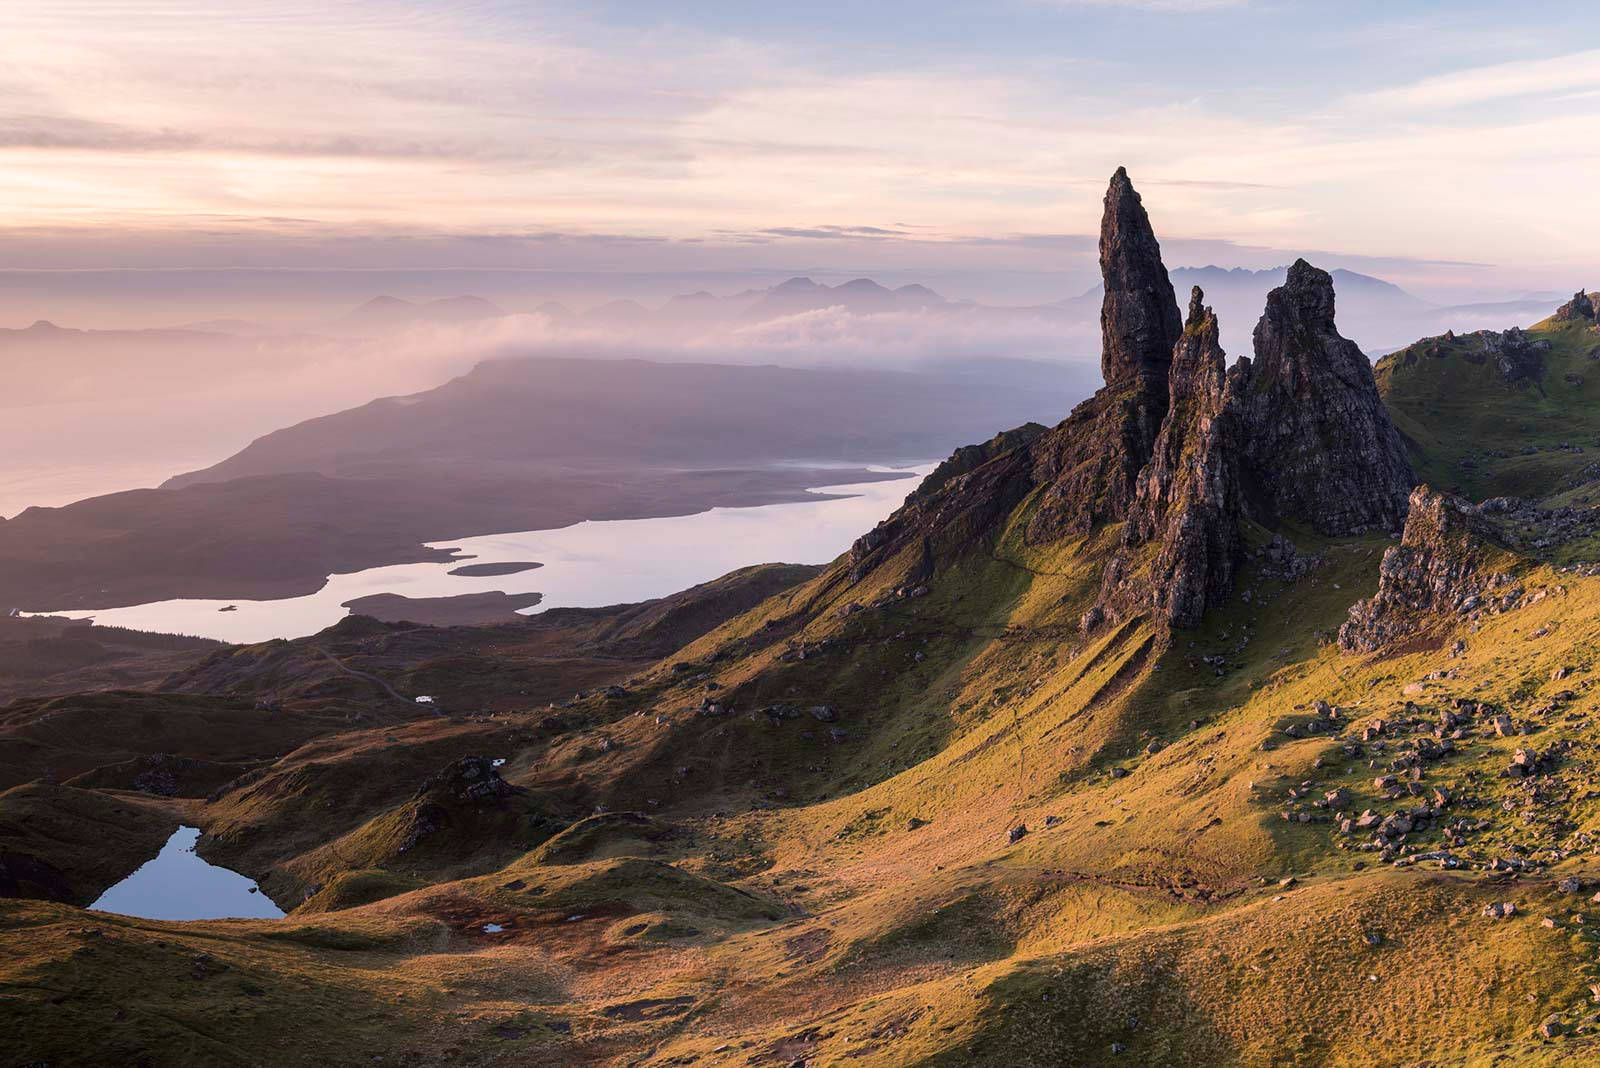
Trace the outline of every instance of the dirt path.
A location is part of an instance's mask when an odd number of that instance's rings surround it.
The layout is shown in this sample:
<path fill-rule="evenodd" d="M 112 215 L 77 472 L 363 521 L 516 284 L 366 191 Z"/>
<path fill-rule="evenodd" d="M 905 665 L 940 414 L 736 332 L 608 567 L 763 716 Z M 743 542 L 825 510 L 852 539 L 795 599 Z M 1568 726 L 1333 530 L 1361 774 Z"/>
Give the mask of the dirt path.
<path fill-rule="evenodd" d="M 342 673 L 368 681 L 378 686 L 389 696 L 414 708 L 417 706 L 417 702 L 404 696 L 385 680 L 378 676 L 349 666 L 332 653 L 317 647 L 314 651 L 334 665 Z M 438 715 L 445 715 L 444 711 L 433 704 L 430 708 Z"/>

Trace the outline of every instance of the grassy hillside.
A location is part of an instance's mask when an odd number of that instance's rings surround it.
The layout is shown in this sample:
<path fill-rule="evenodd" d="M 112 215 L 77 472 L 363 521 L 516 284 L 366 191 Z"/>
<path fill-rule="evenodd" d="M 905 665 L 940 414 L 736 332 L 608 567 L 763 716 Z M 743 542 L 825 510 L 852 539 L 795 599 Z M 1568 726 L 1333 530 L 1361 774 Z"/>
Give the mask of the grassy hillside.
<path fill-rule="evenodd" d="M 1386 538 L 1299 541 L 1320 563 L 1292 583 L 1248 565 L 1237 595 L 1202 628 L 1168 644 L 1141 623 L 1086 641 L 1073 623 L 1093 597 L 1095 565 L 1117 533 L 1037 548 L 1022 542 L 1030 501 L 990 552 L 961 561 L 921 596 L 898 596 L 894 567 L 849 587 L 841 564 L 715 629 L 612 694 L 594 692 L 559 709 L 559 729 L 544 708 L 331 736 L 186 809 L 223 855 L 297 910 L 285 921 L 155 923 L 24 902 L 6 904 L 5 1027 L 31 1059 L 208 1058 L 224 1063 L 389 1059 L 476 1064 L 1098 1064 L 1398 1064 L 1494 1060 L 1554 1064 L 1599 1055 L 1587 983 L 1598 981 L 1592 835 L 1600 832 L 1592 671 L 1600 641 L 1600 580 L 1526 562 L 1524 584 L 1548 594 L 1529 607 L 1458 626 L 1394 655 L 1352 658 L 1323 641 L 1371 586 Z M 526 800 L 440 831 L 441 854 L 395 854 L 392 822 L 431 772 L 468 751 L 508 757 L 501 772 Z M 1310 803 L 1342 788 L 1341 811 L 1387 813 L 1426 802 L 1437 785 L 1452 799 L 1386 859 Z M 1376 784 L 1461 698 L 1477 703 L 1453 754 L 1422 764 L 1417 795 Z M 542 845 L 509 850 L 534 811 L 648 813 L 586 819 Z M 1519 746 L 1552 755 L 1534 779 L 1501 778 Z M 1499 738 L 1489 724 L 1501 709 L 1529 734 Z M 1509 920 L 1481 914 L 1499 900 L 1518 904 Z M 1536 1030 L 1553 1013 L 1567 1034 L 1547 1039 Z M 1528 865 L 1521 873 L 1484 870 L 1497 859 Z M 1445 847 L 1460 865 L 1422 859 Z M 1360 741 L 1374 717 L 1385 733 Z"/>
<path fill-rule="evenodd" d="M 1293 529 L 1294 559 L 1256 526 L 1230 596 L 1194 630 L 1170 631 L 1142 615 L 1086 633 L 1078 625 L 1124 537 L 1118 523 L 1040 545 L 1027 538 L 1043 489 L 994 514 L 950 504 L 1007 457 L 951 475 L 952 494 L 921 499 L 932 535 L 876 539 L 870 568 L 851 553 L 821 571 L 735 577 L 653 608 L 549 616 L 525 627 L 450 630 L 352 621 L 313 639 L 217 652 L 173 681 L 190 694 L 102 699 L 16 705 L 0 725 L 73 766 L 70 837 L 112 805 L 131 837 L 180 818 L 205 829 L 200 852 L 250 875 L 291 914 L 284 920 L 165 923 L 89 913 L 60 902 L 0 901 L 0 1026 L 24 1063 L 397 1063 L 485 1065 L 1273 1065 L 1564 1064 L 1600 1062 L 1600 576 L 1592 539 L 1499 538 L 1473 563 L 1494 597 L 1414 608 L 1415 626 L 1374 654 L 1343 653 L 1333 639 L 1353 604 L 1377 591 L 1387 535 L 1329 538 Z M 1379 382 L 1424 476 L 1482 495 L 1577 496 L 1587 454 L 1543 445 L 1598 446 L 1600 410 L 1576 382 L 1600 336 L 1546 323 L 1528 335 L 1551 346 L 1507 376 L 1481 336 L 1422 342 L 1380 364 Z M 231 723 L 235 752 L 203 751 L 176 796 L 133 805 L 123 765 L 174 735 L 162 723 Z M 0 799 L 28 829 L 6 840 L 75 867 L 71 901 L 128 859 L 89 868 L 39 843 L 40 786 L 28 782 Z M 98 714 L 122 726 L 120 746 L 85 747 L 53 729 Z M 402 715 L 371 678 L 439 695 L 442 714 Z M 17 750 L 6 766 L 20 770 L 42 750 Z"/>
<path fill-rule="evenodd" d="M 1600 446 L 1600 336 L 1591 325 L 1545 320 L 1525 332 L 1532 345 L 1548 344 L 1548 350 L 1522 360 L 1497 358 L 1494 341 L 1481 333 L 1425 339 L 1380 359 L 1374 371 L 1393 421 L 1407 440 L 1418 477 L 1431 485 L 1477 499 L 1506 495 L 1542 498 L 1599 476 Z"/>

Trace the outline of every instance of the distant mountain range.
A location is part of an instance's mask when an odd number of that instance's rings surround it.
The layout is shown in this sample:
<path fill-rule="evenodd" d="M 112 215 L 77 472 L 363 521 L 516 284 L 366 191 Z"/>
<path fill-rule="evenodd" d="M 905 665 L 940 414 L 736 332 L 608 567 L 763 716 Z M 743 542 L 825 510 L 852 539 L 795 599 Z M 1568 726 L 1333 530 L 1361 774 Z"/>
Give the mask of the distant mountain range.
<path fill-rule="evenodd" d="M 942 322 L 957 322 L 979 335 L 986 328 L 1011 335 L 1019 324 L 1030 324 L 1051 340 L 1018 352 L 1014 340 L 996 343 L 996 351 L 971 355 L 1020 355 L 1036 359 L 1076 360 L 1095 351 L 1099 343 L 1100 287 L 1048 304 L 1003 306 L 951 300 L 923 285 L 911 284 L 892 289 L 864 276 L 832 286 L 800 275 L 771 287 L 718 295 L 703 290 L 675 296 L 654 308 L 633 300 L 615 300 L 579 311 L 558 302 L 546 302 L 530 310 L 559 329 L 600 330 L 622 334 L 651 330 L 637 340 L 645 356 L 652 341 L 677 340 L 836 310 L 855 318 L 900 313 Z M 1373 357 L 1438 333 L 1530 324 L 1546 314 L 1555 294 L 1539 294 L 1516 300 L 1455 305 L 1433 304 L 1381 278 L 1341 269 L 1333 271 L 1341 325 Z M 1232 353 L 1246 355 L 1268 291 L 1284 282 L 1286 267 L 1256 270 L 1209 266 L 1172 269 L 1171 280 L 1182 295 L 1197 284 L 1218 313 L 1224 346 Z M 420 303 L 380 295 L 327 326 L 332 333 L 379 333 L 426 324 L 473 324 L 514 314 L 489 300 L 467 295 Z"/>
<path fill-rule="evenodd" d="M 363 332 L 375 329 L 389 329 L 423 323 L 457 324 L 502 317 L 509 313 L 492 302 L 477 296 L 465 295 L 417 303 L 385 295 L 376 297 L 364 303 L 330 325 L 340 332 Z"/>
<path fill-rule="evenodd" d="M 650 306 L 626 299 L 577 310 L 556 302 L 522 303 L 498 289 L 493 301 L 469 293 L 427 301 L 381 296 L 319 321 L 290 326 L 245 318 L 211 318 L 168 329 L 76 329 L 47 322 L 0 331 L 0 357 L 7 370 L 0 410 L 36 409 L 36 415 L 0 423 L 0 450 L 17 459 L 0 476 L 0 513 L 146 483 L 237 450 L 247 441 L 280 426 L 366 402 L 376 395 L 413 393 L 460 374 L 482 359 L 505 357 L 643 358 L 651 361 L 910 370 L 1033 389 L 1046 382 L 1070 404 L 1099 386 L 1099 289 L 1043 305 L 999 306 L 951 299 L 921 284 L 888 288 L 867 277 L 832 285 L 798 276 L 773 286 L 727 293 L 689 292 Z M 1532 324 L 1558 302 L 1555 296 L 1441 307 L 1378 278 L 1342 270 L 1333 272 L 1341 328 L 1373 358 L 1429 335 Z M 1284 271 L 1199 267 L 1171 271 L 1181 299 L 1197 283 L 1219 315 L 1221 343 L 1231 355 L 1246 355 L 1269 288 L 1281 282 Z"/>

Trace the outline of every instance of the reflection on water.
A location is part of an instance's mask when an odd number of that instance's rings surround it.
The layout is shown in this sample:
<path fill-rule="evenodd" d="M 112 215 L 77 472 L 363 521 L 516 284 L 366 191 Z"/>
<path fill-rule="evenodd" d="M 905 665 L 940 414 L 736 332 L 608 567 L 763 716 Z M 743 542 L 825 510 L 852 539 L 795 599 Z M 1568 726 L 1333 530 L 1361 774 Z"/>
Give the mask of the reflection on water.
<path fill-rule="evenodd" d="M 285 915 L 251 880 L 235 872 L 208 863 L 193 851 L 201 831 L 194 827 L 180 826 L 157 856 L 105 892 L 89 907 L 94 910 L 159 920 L 190 920 L 228 918 L 281 918 Z"/>
<path fill-rule="evenodd" d="M 513 575 L 471 577 L 449 574 L 461 561 L 398 565 L 333 576 L 319 592 L 303 597 L 261 601 L 180 599 L 109 610 L 52 613 L 137 629 L 198 635 L 237 643 L 314 634 L 348 614 L 341 602 L 383 592 L 418 598 L 496 591 L 543 594 L 543 601 L 529 613 L 555 607 L 594 607 L 666 596 L 744 566 L 766 562 L 825 563 L 847 549 L 853 540 L 895 509 L 917 482 L 914 478 L 818 488 L 849 496 L 743 508 L 716 508 L 693 515 L 632 520 L 588 521 L 564 528 L 454 540 L 435 544 L 459 549 L 474 562 L 539 561 L 545 566 Z M 932 464 L 903 469 L 919 478 L 932 469 Z"/>

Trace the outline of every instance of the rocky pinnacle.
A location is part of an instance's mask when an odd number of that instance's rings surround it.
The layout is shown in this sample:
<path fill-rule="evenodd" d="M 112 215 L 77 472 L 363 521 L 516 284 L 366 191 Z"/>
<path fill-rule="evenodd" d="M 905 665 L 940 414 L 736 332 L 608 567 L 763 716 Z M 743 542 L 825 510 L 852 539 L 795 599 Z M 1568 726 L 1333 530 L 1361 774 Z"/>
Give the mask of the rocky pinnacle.
<path fill-rule="evenodd" d="M 1595 305 L 1585 290 L 1579 289 L 1574 295 L 1573 299 L 1560 307 L 1553 317 L 1559 321 L 1595 321 L 1598 317 Z"/>
<path fill-rule="evenodd" d="M 1137 376 L 1158 379 L 1163 385 L 1182 326 L 1172 286 L 1146 211 L 1124 168 L 1119 168 L 1113 176 L 1106 194 L 1099 243 L 1099 257 L 1105 287 L 1101 314 L 1103 375 L 1108 386 L 1117 386 Z"/>
<path fill-rule="evenodd" d="M 1384 407 L 1367 357 L 1335 329 L 1335 291 L 1329 274 L 1299 259 L 1289 270 L 1286 283 L 1269 293 L 1266 309 L 1254 333 L 1255 360 L 1248 370 L 1248 390 L 1244 402 L 1250 465 L 1259 494 L 1253 494 L 1268 513 L 1255 517 L 1267 524 L 1287 519 L 1303 521 L 1325 534 L 1343 535 L 1374 528 L 1398 530 L 1405 519 L 1410 491 L 1416 480 L 1401 440 Z"/>
<path fill-rule="evenodd" d="M 1116 170 L 1105 198 L 1100 240 L 1100 259 L 1104 288 L 1101 318 L 1103 339 L 1102 366 L 1106 384 L 1093 396 L 1079 405 L 1061 426 L 1038 442 L 1035 474 L 1046 488 L 1025 533 L 1030 544 L 1046 543 L 1067 535 L 1087 533 L 1097 523 L 1123 519 L 1133 499 L 1137 477 L 1149 459 L 1169 403 L 1168 378 L 1173 349 L 1182 331 L 1172 287 L 1147 215 L 1124 169 Z"/>
<path fill-rule="evenodd" d="M 1240 554 L 1241 491 L 1239 469 L 1243 447 L 1215 313 L 1203 304 L 1203 292 L 1195 286 L 1185 327 L 1175 348 L 1170 376 L 1171 402 L 1150 461 L 1139 476 L 1136 495 L 1124 531 L 1124 550 L 1106 566 L 1100 596 L 1087 621 L 1103 618 L 1120 619 L 1144 611 L 1153 611 L 1177 626 L 1193 626 L 1228 595 Z M 1146 571 L 1138 569 L 1136 547 L 1147 542 L 1159 543 Z"/>
<path fill-rule="evenodd" d="M 1159 537 L 1170 508 L 1184 492 L 1195 450 L 1222 408 L 1227 359 L 1218 341 L 1217 320 L 1211 309 L 1203 305 L 1203 293 L 1197 285 L 1192 292 L 1187 322 L 1175 349 L 1169 378 L 1170 403 L 1149 463 L 1139 475 L 1136 500 L 1128 515 L 1125 539 L 1131 545 Z"/>

